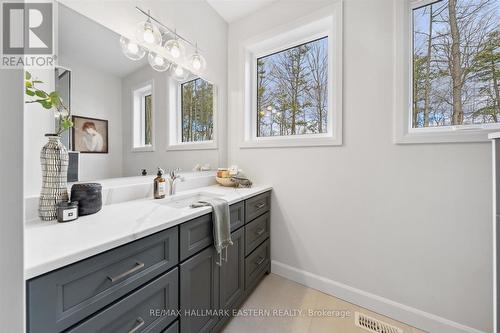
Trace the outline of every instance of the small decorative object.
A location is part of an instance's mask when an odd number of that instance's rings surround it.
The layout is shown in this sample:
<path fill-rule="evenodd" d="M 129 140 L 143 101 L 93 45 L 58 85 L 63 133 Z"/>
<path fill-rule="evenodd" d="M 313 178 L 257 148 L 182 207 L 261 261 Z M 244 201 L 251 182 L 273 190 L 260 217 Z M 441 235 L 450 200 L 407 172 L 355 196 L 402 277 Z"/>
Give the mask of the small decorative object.
<path fill-rule="evenodd" d="M 165 171 L 158 167 L 157 177 L 154 180 L 154 198 L 157 199 L 161 199 L 165 198 L 166 192 L 166 181 L 164 177 L 163 176 L 164 172 Z"/>
<path fill-rule="evenodd" d="M 67 222 L 76 220 L 78 217 L 78 202 L 61 202 L 57 204 L 57 218 L 58 222 Z"/>
<path fill-rule="evenodd" d="M 220 178 L 228 178 L 230 176 L 229 172 L 227 168 L 218 168 L 217 173 L 217 177 Z"/>
<path fill-rule="evenodd" d="M 237 184 L 234 182 L 233 182 L 231 178 L 225 177 L 216 177 L 216 182 L 225 187 L 235 187 Z"/>
<path fill-rule="evenodd" d="M 57 210 L 56 205 L 61 202 L 68 201 L 67 180 L 68 156 L 68 152 L 60 140 L 60 136 L 53 134 L 46 134 L 49 141 L 42 149 L 40 155 L 42 171 L 42 188 L 39 201 L 39 216 L 41 220 L 46 221 L 56 220 L 57 215 Z"/>
<path fill-rule="evenodd" d="M 66 147 L 60 142 L 60 135 L 73 126 L 71 119 L 70 110 L 64 105 L 59 93 L 55 91 L 48 93 L 36 87 L 44 82 L 33 78 L 30 72 L 26 72 L 25 77 L 25 95 L 34 99 L 26 101 L 26 104 L 36 103 L 48 110 L 54 110 L 54 115 L 58 120 L 56 133 L 52 134 L 46 134 L 49 141 L 42 149 L 40 153 L 42 173 L 42 188 L 39 201 L 39 216 L 41 220 L 46 221 L 56 220 L 57 215 L 57 208 L 56 206 L 59 202 L 68 201 L 67 183 L 68 153 Z"/>
<path fill-rule="evenodd" d="M 79 184 L 74 184 L 71 188 L 71 201 L 78 201 L 78 212 L 79 216 L 89 215 L 96 213 L 101 210 L 102 206 L 102 188 L 101 184 L 97 183 L 83 183 Z"/>
<path fill-rule="evenodd" d="M 72 116 L 72 120 L 74 125 L 72 131 L 72 138 L 73 150 L 82 153 L 108 153 L 108 120 L 76 116 Z"/>

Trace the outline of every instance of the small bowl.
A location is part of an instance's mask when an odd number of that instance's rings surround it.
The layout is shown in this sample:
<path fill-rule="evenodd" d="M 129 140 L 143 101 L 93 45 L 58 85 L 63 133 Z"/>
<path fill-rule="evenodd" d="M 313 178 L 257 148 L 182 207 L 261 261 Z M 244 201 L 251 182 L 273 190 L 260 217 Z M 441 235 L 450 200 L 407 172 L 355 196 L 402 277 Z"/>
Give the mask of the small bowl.
<path fill-rule="evenodd" d="M 216 181 L 221 185 L 227 187 L 235 187 L 237 184 L 230 179 L 232 178 L 224 178 L 216 177 Z"/>

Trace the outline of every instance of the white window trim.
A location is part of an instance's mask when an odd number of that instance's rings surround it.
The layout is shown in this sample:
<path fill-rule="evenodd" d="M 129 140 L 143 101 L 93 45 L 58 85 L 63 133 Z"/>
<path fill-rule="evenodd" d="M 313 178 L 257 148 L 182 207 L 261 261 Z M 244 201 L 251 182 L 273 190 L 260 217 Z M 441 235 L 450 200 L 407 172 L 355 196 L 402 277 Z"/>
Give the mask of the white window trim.
<path fill-rule="evenodd" d="M 156 111 L 155 102 L 155 89 L 154 80 L 148 80 L 132 87 L 131 92 L 131 115 L 132 119 L 131 124 L 132 128 L 131 129 L 132 137 L 131 148 L 131 152 L 155 152 L 155 115 Z M 150 92 L 152 96 L 152 113 L 151 117 L 152 125 L 152 141 L 151 145 L 135 146 L 136 137 L 135 124 L 136 118 L 135 113 L 137 101 L 136 96 L 137 93 L 142 90 L 146 90 L 149 85 L 151 88 Z M 141 122 L 141 133 L 143 133 L 142 126 L 143 128 L 142 119 L 142 114 L 139 118 Z M 143 111 L 143 107 L 141 104 L 141 114 Z M 146 93 L 143 93 L 142 96 L 146 95 Z M 142 104 L 142 97 L 140 102 Z"/>
<path fill-rule="evenodd" d="M 447 126 L 427 128 L 411 128 L 412 96 L 412 80 L 413 29 L 412 12 L 413 9 L 435 2 L 435 0 L 393 0 L 394 8 L 394 29 L 395 33 L 394 44 L 394 107 L 394 143 L 399 144 L 439 143 L 482 142 L 488 142 L 488 133 L 500 130 L 500 124 L 486 124 L 453 126 Z"/>
<path fill-rule="evenodd" d="M 338 1 L 322 11 L 287 24 L 243 43 L 245 61 L 244 84 L 244 118 L 240 141 L 240 148 L 302 147 L 313 146 L 333 146 L 342 145 L 342 1 Z M 328 121 L 327 125 L 328 133 L 286 136 L 256 137 L 257 118 L 256 101 L 256 64 L 257 58 L 326 36 L 328 37 Z"/>
<path fill-rule="evenodd" d="M 213 83 L 207 80 L 205 80 L 213 85 L 213 140 L 190 142 L 182 142 L 182 124 L 181 119 L 182 115 L 181 100 L 181 85 L 194 79 L 193 76 L 183 81 L 178 81 L 172 78 L 169 79 L 169 109 L 168 126 L 169 130 L 167 134 L 167 151 L 209 150 L 218 150 L 217 139 L 217 122 L 218 106 L 221 105 L 220 96 L 217 86 Z"/>

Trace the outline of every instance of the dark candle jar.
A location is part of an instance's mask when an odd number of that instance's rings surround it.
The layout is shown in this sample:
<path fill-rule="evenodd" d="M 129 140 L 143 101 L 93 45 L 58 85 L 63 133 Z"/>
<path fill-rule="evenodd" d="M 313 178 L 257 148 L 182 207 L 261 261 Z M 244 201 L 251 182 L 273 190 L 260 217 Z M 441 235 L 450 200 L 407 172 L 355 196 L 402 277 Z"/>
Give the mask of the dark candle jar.
<path fill-rule="evenodd" d="M 101 184 L 97 183 L 83 183 L 79 184 L 74 184 L 71 189 L 71 201 L 78 201 L 78 212 L 80 216 L 88 215 L 96 213 L 101 210 L 102 206 L 102 188 Z"/>

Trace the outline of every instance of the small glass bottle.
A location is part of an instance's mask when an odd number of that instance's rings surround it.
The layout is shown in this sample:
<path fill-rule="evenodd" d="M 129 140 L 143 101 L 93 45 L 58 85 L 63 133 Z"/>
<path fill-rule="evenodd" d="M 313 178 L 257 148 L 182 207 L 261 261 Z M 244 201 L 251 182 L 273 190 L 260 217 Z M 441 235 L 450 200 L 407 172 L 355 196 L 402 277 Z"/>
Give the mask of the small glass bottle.
<path fill-rule="evenodd" d="M 160 168 L 158 168 L 158 171 L 157 176 L 154 180 L 154 198 L 157 199 L 161 199 L 165 198 L 166 192 L 166 181 L 164 177 L 163 178 L 164 171 Z"/>

